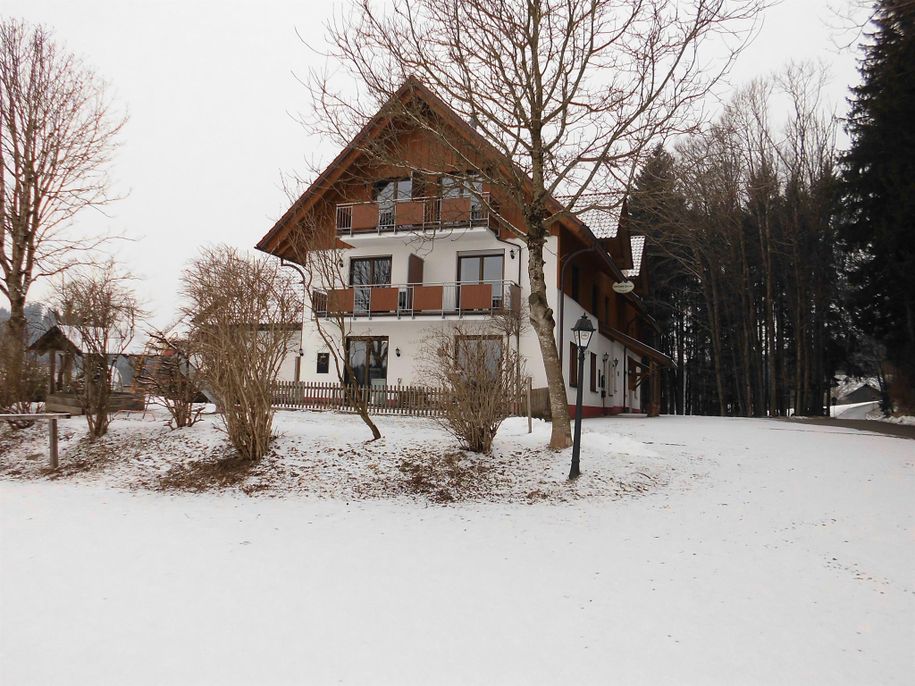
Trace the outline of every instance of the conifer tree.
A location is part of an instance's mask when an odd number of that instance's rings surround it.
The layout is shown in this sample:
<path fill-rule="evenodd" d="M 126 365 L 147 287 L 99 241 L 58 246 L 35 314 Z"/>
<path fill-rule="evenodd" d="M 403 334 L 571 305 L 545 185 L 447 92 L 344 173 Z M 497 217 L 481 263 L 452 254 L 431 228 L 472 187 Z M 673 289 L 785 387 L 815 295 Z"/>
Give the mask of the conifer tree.
<path fill-rule="evenodd" d="M 843 160 L 844 203 L 845 217 L 842 228 L 857 319 L 862 329 L 884 343 L 891 362 L 895 365 L 901 385 L 911 388 L 915 379 L 915 3 L 898 0 L 882 0 L 877 3 L 872 21 L 874 28 L 860 64 L 863 83 L 854 89 L 851 113 L 846 127 L 853 144 Z"/>

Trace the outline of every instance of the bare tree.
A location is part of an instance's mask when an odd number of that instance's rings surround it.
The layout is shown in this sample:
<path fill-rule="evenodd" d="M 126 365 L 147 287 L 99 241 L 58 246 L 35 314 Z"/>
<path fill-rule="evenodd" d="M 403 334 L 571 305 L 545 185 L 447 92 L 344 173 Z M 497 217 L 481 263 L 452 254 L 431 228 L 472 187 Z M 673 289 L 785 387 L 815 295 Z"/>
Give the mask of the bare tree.
<path fill-rule="evenodd" d="M 502 422 L 511 415 L 518 400 L 517 376 L 523 369 L 523 363 L 507 343 L 502 331 L 487 324 L 476 325 L 463 323 L 453 327 L 445 326 L 432 332 L 424 342 L 421 354 L 423 373 L 429 384 L 445 389 L 443 414 L 437 421 L 460 442 L 461 446 L 474 452 L 489 454 L 498 429 Z"/>
<path fill-rule="evenodd" d="M 129 284 L 129 277 L 118 272 L 112 262 L 105 265 L 81 271 L 64 278 L 59 288 L 57 297 L 59 309 L 68 313 L 65 323 L 78 333 L 81 364 L 81 373 L 76 385 L 80 396 L 82 409 L 88 425 L 90 439 L 94 440 L 105 435 L 111 420 L 112 385 L 115 367 L 131 346 L 142 311 L 135 295 Z"/>
<path fill-rule="evenodd" d="M 8 340 L 3 362 L 8 391 L 27 402 L 27 383 L 29 376 L 25 353 L 26 321 L 24 311 L 29 290 L 37 280 L 60 273 L 97 247 L 105 239 L 70 236 L 65 230 L 75 214 L 85 207 L 99 207 L 109 202 L 107 168 L 125 120 L 114 115 L 103 84 L 79 59 L 55 42 L 49 30 L 41 26 L 32 27 L 15 19 L 0 19 L 0 220 L 0 290 L 10 302 L 10 317 L 3 330 Z"/>
<path fill-rule="evenodd" d="M 355 290 L 348 285 L 343 252 L 334 239 L 323 236 L 314 224 L 302 228 L 292 239 L 292 246 L 298 262 L 304 266 L 302 272 L 308 316 L 312 318 L 316 331 L 330 353 L 338 380 L 346 389 L 349 401 L 371 432 L 374 440 L 381 438 L 381 433 L 369 414 L 370 386 L 361 386 L 353 367 L 346 343 L 352 334 L 352 319 L 355 307 Z"/>
<path fill-rule="evenodd" d="M 486 0 L 395 0 L 382 9 L 369 0 L 352 0 L 329 28 L 331 46 L 326 55 L 337 71 L 330 75 L 314 71 L 307 80 L 314 108 L 306 123 L 311 131 L 348 145 L 379 106 L 387 106 L 392 137 L 411 127 L 445 147 L 456 169 L 472 171 L 508 205 L 519 209 L 516 219 L 503 223 L 527 244 L 530 319 L 538 338 L 549 387 L 553 422 L 550 446 L 568 447 L 571 435 L 565 388 L 554 334 L 555 322 L 547 298 L 543 251 L 556 220 L 589 209 L 611 209 L 594 205 L 592 192 L 626 188 L 649 143 L 693 129 L 697 106 L 723 76 L 754 30 L 755 19 L 768 0 L 531 0 L 515 3 Z M 394 97 L 409 77 L 430 88 L 486 141 L 486 145 L 461 145 L 449 124 L 408 100 Z M 400 155 L 390 139 L 364 145 L 364 153 L 386 163 L 423 174 L 442 173 L 432 165 Z M 490 212 L 499 217 L 500 206 L 493 202 Z M 351 81 L 340 80 L 340 72 L 350 75 Z M 704 48 L 714 42 L 715 55 Z"/>
<path fill-rule="evenodd" d="M 278 261 L 264 257 L 249 256 L 227 246 L 206 249 L 184 272 L 182 291 L 186 299 L 184 313 L 191 326 L 190 344 L 197 357 L 196 363 L 202 378 L 217 396 L 230 442 L 244 459 L 257 460 L 265 454 L 272 438 L 273 400 L 274 387 L 283 358 L 287 354 L 290 335 L 289 324 L 300 320 L 302 302 L 292 282 L 281 269 Z"/>

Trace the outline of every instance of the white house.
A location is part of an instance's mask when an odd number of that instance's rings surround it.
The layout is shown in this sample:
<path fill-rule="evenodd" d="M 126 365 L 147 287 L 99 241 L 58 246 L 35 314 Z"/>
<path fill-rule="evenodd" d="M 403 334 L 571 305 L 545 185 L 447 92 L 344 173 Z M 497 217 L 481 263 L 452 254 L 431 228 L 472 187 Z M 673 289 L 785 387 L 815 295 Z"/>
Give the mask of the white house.
<path fill-rule="evenodd" d="M 258 249 L 276 255 L 306 273 L 316 307 L 305 312 L 298 362 L 284 366 L 284 378 L 308 382 L 337 382 L 333 361 L 314 321 L 330 312 L 346 312 L 348 333 L 344 346 L 360 384 L 422 385 L 424 381 L 418 360 L 423 344 L 435 330 L 454 328 L 459 322 L 482 329 L 522 309 L 530 293 L 526 247 L 518 235 L 523 226 L 517 209 L 503 194 L 463 170 L 452 154 L 417 134 L 401 133 L 402 159 L 417 158 L 417 167 L 427 170 L 434 159 L 440 172 L 422 174 L 372 162 L 361 151 L 382 121 L 380 112 L 257 244 Z M 576 217 L 565 216 L 552 223 L 544 252 L 549 304 L 556 320 L 556 338 L 564 372 L 570 406 L 574 406 L 577 382 L 583 383 L 584 415 L 646 410 L 657 401 L 657 385 L 647 382 L 672 361 L 646 342 L 655 325 L 646 312 L 639 293 L 647 282 L 647 265 L 643 264 L 644 237 L 629 235 L 624 213 L 593 209 Z M 429 90 L 410 79 L 395 97 L 420 99 L 453 127 L 453 135 L 481 155 L 488 154 L 485 141 Z M 323 244 L 338 260 L 344 283 L 323 285 L 295 247 L 300 232 L 317 232 L 327 238 Z M 537 336 L 529 326 L 520 336 L 507 337 L 497 344 L 517 347 L 535 388 L 547 385 Z M 584 379 L 577 379 L 577 356 L 569 330 L 584 312 L 597 328 L 587 352 Z M 629 293 L 618 284 L 634 283 Z M 592 209 L 605 203 L 590 199 Z"/>

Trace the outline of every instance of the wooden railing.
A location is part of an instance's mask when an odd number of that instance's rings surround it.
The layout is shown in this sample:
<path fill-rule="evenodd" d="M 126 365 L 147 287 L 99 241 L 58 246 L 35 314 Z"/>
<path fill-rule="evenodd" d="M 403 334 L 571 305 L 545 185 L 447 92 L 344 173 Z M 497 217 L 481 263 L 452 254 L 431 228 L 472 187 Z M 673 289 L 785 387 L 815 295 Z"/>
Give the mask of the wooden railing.
<path fill-rule="evenodd" d="M 274 387 L 273 406 L 283 409 L 303 409 L 354 412 L 358 402 L 364 399 L 371 414 L 420 416 L 440 417 L 444 415 L 445 409 L 454 399 L 447 389 L 424 386 L 378 385 L 363 387 L 344 385 L 337 383 L 323 383 L 280 381 Z M 512 402 L 513 414 L 517 416 L 529 415 L 527 385 L 525 381 L 519 394 Z M 548 395 L 544 396 L 541 389 L 533 389 L 530 406 L 534 416 L 544 416 L 542 408 L 544 397 L 548 413 Z"/>

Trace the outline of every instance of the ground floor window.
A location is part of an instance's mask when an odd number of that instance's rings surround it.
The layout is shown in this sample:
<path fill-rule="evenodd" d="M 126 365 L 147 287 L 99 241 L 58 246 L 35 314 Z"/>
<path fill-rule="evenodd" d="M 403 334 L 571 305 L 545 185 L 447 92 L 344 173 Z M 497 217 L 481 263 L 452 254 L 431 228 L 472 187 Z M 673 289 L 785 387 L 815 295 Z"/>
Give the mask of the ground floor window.
<path fill-rule="evenodd" d="M 355 383 L 361 386 L 370 386 L 385 385 L 387 380 L 388 337 L 349 337 L 346 342 L 348 360 L 352 371 L 352 378 L 347 370 L 347 383 Z"/>
<path fill-rule="evenodd" d="M 499 374 L 503 354 L 501 337 L 495 336 L 457 336 L 456 341 L 456 356 L 457 364 L 463 369 L 472 368 L 478 366 L 495 376 Z"/>

